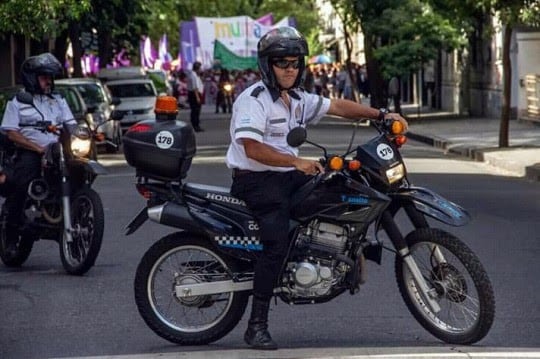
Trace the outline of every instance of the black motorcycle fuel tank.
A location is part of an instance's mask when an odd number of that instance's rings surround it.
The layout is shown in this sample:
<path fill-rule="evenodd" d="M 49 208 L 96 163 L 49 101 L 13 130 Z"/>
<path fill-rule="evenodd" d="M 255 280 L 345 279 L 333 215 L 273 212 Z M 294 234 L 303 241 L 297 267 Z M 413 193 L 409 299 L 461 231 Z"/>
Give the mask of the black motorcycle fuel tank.
<path fill-rule="evenodd" d="M 292 215 L 294 219 L 305 223 L 315 217 L 324 220 L 340 223 L 355 223 L 359 225 L 367 226 L 380 215 L 389 204 L 391 200 L 389 197 L 366 186 L 346 176 L 342 173 L 338 172 L 332 177 L 322 182 L 311 181 L 298 191 L 298 193 L 303 193 L 304 198 L 297 198 L 292 200 L 299 202 L 293 208 Z"/>

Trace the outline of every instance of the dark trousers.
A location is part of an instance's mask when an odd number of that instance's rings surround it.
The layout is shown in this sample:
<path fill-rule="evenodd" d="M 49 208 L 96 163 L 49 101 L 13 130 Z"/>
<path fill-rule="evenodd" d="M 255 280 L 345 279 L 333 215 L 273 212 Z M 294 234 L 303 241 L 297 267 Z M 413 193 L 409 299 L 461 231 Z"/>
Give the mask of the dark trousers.
<path fill-rule="evenodd" d="M 289 226 L 291 207 L 291 197 L 298 188 L 308 181 L 311 177 L 295 170 L 287 172 L 275 172 L 271 171 L 259 172 L 251 172 L 234 177 L 231 189 L 231 195 L 243 200 L 252 211 L 258 222 L 263 250 L 255 265 L 253 295 L 261 299 L 269 299 L 273 294 L 273 290 L 278 281 L 278 276 L 289 246 Z"/>
<path fill-rule="evenodd" d="M 188 101 L 190 108 L 190 119 L 192 126 L 196 129 L 200 127 L 200 114 L 202 105 L 200 101 L 198 103 L 196 95 L 194 91 L 188 91 Z"/>
<path fill-rule="evenodd" d="M 24 205 L 27 194 L 28 186 L 30 182 L 41 175 L 41 162 L 42 156 L 36 152 L 28 150 L 18 150 L 17 157 L 14 164 L 13 177 L 8 179 L 8 185 L 11 193 L 6 199 L 5 204 L 8 211 L 8 215 L 7 220 L 10 225 L 17 226 L 22 224 L 22 213 L 24 209 Z"/>

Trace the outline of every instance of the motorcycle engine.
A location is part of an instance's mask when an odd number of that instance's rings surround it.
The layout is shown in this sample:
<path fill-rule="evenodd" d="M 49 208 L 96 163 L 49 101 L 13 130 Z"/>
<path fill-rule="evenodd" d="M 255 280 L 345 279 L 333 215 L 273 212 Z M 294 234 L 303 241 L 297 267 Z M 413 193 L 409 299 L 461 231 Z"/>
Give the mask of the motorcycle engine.
<path fill-rule="evenodd" d="M 349 269 L 348 265 L 336 259 L 336 257 L 345 254 L 348 242 L 348 233 L 345 227 L 323 222 L 313 221 L 310 225 L 302 230 L 298 235 L 295 244 L 295 254 L 292 261 L 288 262 L 283 280 L 289 294 L 298 297 L 316 297 L 328 294 L 336 283 L 340 283 Z"/>

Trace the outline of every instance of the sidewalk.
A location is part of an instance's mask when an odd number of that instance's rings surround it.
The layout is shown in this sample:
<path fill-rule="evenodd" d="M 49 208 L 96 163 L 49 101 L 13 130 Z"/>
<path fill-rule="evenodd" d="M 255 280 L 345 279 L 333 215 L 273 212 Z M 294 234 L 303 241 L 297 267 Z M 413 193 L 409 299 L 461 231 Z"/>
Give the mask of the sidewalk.
<path fill-rule="evenodd" d="M 498 148 L 500 119 L 460 117 L 445 112 L 432 112 L 422 113 L 418 116 L 417 108 L 407 107 L 403 110 L 409 122 L 409 130 L 408 137 L 426 143 L 450 153 L 454 153 L 478 161 L 482 161 L 511 175 L 522 177 L 530 181 L 540 182 L 540 123 L 525 121 L 511 120 L 509 124 L 509 148 Z"/>

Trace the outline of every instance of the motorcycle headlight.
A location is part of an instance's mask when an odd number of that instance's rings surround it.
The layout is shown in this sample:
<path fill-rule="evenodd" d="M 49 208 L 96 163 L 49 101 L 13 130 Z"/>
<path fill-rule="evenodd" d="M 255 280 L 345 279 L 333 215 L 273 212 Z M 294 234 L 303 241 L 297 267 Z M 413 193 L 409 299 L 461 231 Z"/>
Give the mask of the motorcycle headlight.
<path fill-rule="evenodd" d="M 232 89 L 232 85 L 228 83 L 224 85 L 224 90 L 228 92 L 230 92 Z"/>
<path fill-rule="evenodd" d="M 79 157 L 83 157 L 87 156 L 90 152 L 91 148 L 91 139 L 89 138 L 84 139 L 76 137 L 77 136 L 72 136 L 71 139 L 71 150 L 72 154 Z"/>
<path fill-rule="evenodd" d="M 404 165 L 401 163 L 391 168 L 386 171 L 386 176 L 388 180 L 389 183 L 391 184 L 403 178 L 405 174 L 405 169 Z"/>

